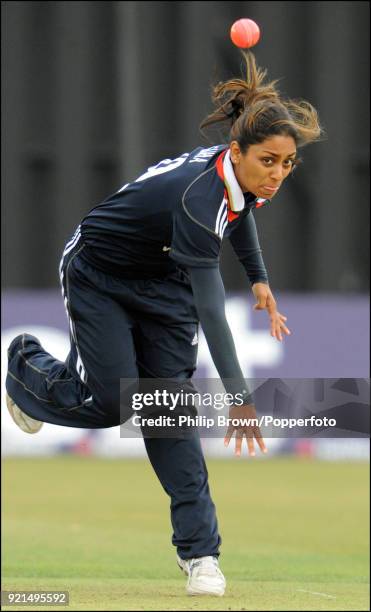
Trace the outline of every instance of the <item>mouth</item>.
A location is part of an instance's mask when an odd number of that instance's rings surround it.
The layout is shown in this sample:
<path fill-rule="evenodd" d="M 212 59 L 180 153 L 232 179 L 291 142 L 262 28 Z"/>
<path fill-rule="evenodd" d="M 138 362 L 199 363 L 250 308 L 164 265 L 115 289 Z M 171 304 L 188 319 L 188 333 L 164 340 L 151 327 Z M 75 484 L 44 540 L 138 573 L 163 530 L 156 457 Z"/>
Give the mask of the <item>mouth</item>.
<path fill-rule="evenodd" d="M 278 191 L 279 187 L 262 186 L 262 188 L 261 189 L 272 194 Z"/>

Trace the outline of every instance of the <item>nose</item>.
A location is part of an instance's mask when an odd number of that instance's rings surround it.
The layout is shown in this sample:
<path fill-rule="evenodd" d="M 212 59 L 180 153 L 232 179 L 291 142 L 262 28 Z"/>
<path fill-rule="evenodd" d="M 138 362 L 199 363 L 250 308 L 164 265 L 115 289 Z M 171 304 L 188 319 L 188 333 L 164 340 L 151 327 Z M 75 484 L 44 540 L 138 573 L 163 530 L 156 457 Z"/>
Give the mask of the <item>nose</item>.
<path fill-rule="evenodd" d="M 281 182 L 285 177 L 285 170 L 281 164 L 277 164 L 271 168 L 270 178 L 278 182 Z"/>

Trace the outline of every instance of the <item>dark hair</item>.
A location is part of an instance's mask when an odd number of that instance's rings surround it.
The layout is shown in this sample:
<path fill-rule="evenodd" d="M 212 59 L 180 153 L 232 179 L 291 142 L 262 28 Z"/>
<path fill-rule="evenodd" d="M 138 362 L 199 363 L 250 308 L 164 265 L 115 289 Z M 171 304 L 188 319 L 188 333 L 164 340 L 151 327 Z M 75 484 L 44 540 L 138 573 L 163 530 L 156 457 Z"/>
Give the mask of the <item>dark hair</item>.
<path fill-rule="evenodd" d="M 235 140 L 239 143 L 242 153 L 246 152 L 249 145 L 260 143 L 271 136 L 281 134 L 292 136 L 298 147 L 320 140 L 323 133 L 316 109 L 308 102 L 301 100 L 282 99 L 276 87 L 278 79 L 264 84 L 267 71 L 257 67 L 255 57 L 251 51 L 242 51 L 243 56 L 246 63 L 246 79 L 233 79 L 219 83 L 213 88 L 212 100 L 217 107 L 215 111 L 206 117 L 200 125 L 201 132 L 206 128 L 212 125 L 219 124 L 229 128 L 229 142 Z"/>

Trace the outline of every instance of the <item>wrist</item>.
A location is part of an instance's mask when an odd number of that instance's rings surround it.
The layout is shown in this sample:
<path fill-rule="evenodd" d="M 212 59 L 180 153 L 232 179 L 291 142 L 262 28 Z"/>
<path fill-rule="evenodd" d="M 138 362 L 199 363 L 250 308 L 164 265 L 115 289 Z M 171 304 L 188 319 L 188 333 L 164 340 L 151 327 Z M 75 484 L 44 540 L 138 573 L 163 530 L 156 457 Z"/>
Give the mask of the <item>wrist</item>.
<path fill-rule="evenodd" d="M 243 389 L 243 390 L 241 393 L 242 399 L 242 403 L 243 405 L 252 404 L 254 403 L 254 398 L 252 393 L 247 389 Z"/>
<path fill-rule="evenodd" d="M 253 287 L 258 284 L 263 284 L 269 286 L 269 282 L 268 279 L 261 279 L 252 281 L 251 282 L 252 287 Z"/>

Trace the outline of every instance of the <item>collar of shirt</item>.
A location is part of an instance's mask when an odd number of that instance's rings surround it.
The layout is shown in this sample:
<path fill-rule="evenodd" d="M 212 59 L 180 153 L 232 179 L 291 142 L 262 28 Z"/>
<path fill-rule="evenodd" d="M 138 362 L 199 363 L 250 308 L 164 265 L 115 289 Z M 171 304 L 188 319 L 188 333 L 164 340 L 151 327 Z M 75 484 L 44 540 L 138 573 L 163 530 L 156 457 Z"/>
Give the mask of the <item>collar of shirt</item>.
<path fill-rule="evenodd" d="M 228 148 L 219 155 L 216 162 L 216 166 L 219 177 L 223 180 L 226 188 L 228 199 L 228 204 L 231 211 L 237 213 L 241 212 L 246 206 L 252 207 L 254 203 L 256 208 L 258 208 L 271 201 L 269 199 L 259 198 L 249 192 L 243 193 L 235 175 L 232 163 L 230 159 L 230 149 Z"/>

